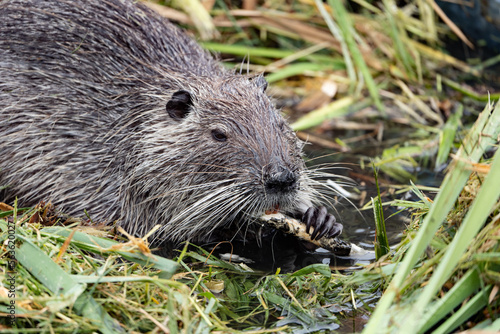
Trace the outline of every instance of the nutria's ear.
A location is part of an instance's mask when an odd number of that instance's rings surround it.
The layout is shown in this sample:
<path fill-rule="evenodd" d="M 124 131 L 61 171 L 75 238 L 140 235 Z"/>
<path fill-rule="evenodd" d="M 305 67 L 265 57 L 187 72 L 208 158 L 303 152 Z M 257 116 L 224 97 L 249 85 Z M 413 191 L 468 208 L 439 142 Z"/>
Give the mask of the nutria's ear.
<path fill-rule="evenodd" d="M 176 120 L 180 120 L 187 116 L 190 111 L 193 104 L 191 94 L 187 91 L 183 90 L 179 90 L 172 95 L 171 99 L 167 102 L 166 109 L 170 117 Z"/>
<path fill-rule="evenodd" d="M 261 88 L 264 93 L 267 89 L 268 83 L 264 77 L 262 76 L 264 75 L 260 75 L 258 76 L 252 80 L 256 85 L 257 87 Z"/>

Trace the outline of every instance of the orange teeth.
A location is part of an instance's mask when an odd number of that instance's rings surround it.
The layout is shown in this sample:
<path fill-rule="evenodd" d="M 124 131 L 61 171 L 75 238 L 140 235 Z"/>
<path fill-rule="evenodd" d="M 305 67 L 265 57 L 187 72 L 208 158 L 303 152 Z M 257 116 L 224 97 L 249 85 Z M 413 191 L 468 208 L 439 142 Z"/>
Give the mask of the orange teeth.
<path fill-rule="evenodd" d="M 267 210 L 265 212 L 266 215 L 275 214 L 277 214 L 279 211 L 279 204 L 276 204 L 275 207 Z"/>

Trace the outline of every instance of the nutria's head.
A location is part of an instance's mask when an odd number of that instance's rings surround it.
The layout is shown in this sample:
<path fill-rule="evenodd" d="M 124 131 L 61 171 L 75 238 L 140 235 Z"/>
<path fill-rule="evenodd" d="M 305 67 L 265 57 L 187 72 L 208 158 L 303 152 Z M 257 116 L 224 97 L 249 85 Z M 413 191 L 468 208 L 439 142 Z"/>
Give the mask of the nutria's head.
<path fill-rule="evenodd" d="M 142 147 L 136 151 L 142 156 L 134 173 L 135 179 L 130 181 L 131 185 L 142 184 L 140 188 L 134 187 L 136 206 L 153 207 L 159 214 L 157 221 L 151 222 L 145 227 L 143 222 L 137 222 L 136 228 L 152 228 L 149 224 L 163 223 L 161 239 L 181 240 L 202 238 L 219 227 L 238 217 L 258 217 L 268 210 L 291 211 L 301 202 L 308 201 L 310 192 L 307 178 L 304 174 L 305 166 L 301 155 L 302 144 L 265 94 L 267 83 L 261 76 L 250 79 L 240 74 L 215 78 L 190 78 L 183 82 L 187 84 L 172 91 L 164 106 L 163 115 L 150 124 L 145 136 L 141 140 Z"/>

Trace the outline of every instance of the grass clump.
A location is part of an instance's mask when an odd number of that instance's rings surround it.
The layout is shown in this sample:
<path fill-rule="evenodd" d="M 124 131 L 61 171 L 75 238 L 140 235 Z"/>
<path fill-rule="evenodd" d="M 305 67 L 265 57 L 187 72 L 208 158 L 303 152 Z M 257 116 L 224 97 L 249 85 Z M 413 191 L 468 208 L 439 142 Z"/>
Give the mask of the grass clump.
<path fill-rule="evenodd" d="M 129 247 L 107 238 L 96 237 L 64 227 L 44 227 L 37 223 L 29 223 L 30 219 L 44 211 L 47 207 L 39 206 L 18 217 L 16 208 L 3 213 L 4 217 L 0 222 L 2 245 L 2 287 L 0 311 L 5 315 L 12 314 L 9 305 L 15 304 L 15 320 L 11 323 L 7 317 L 2 320 L 4 328 L 10 328 L 15 332 L 93 332 L 99 330 L 106 333 L 125 332 L 143 332 L 152 330 L 158 326 L 168 328 L 169 324 L 162 324 L 155 319 L 162 319 L 169 313 L 180 322 L 174 327 L 199 326 L 200 316 L 190 317 L 189 310 L 195 308 L 192 301 L 183 297 L 189 289 L 169 278 L 176 270 L 177 264 L 171 260 L 155 257 L 134 247 Z"/>
<path fill-rule="evenodd" d="M 96 237 L 90 228 L 84 233 L 73 227 L 44 226 L 31 218 L 47 210 L 44 205 L 19 214 L 17 208 L 2 212 L 0 223 L 2 245 L 0 311 L 4 317 L 0 321 L 2 328 L 11 332 L 70 332 L 89 333 L 97 331 L 105 333 L 132 333 L 155 332 L 186 333 L 218 331 L 232 333 L 239 330 L 258 333 L 284 331 L 300 328 L 336 329 L 347 314 L 351 313 L 354 300 L 362 305 L 364 299 L 372 299 L 372 293 L 363 293 L 356 283 L 346 286 L 349 276 L 333 274 L 326 264 L 314 264 L 293 273 L 268 275 L 256 272 L 244 265 L 232 263 L 213 257 L 203 250 L 182 252 L 175 262 L 152 254 L 144 243 L 139 247 L 137 239 L 132 247 L 129 241 L 120 243 L 107 237 Z M 14 251 L 9 253 L 9 226 L 15 226 Z M 15 306 L 15 317 L 12 323 L 9 318 L 11 304 Z"/>
<path fill-rule="evenodd" d="M 498 236 L 500 229 L 500 189 L 497 184 L 500 171 L 500 155 L 497 151 L 492 159 L 481 164 L 481 169 L 475 167 L 483 154 L 497 143 L 500 118 L 500 104 L 495 107 L 488 105 L 478 119 L 465 140 L 444 180 L 439 192 L 427 213 L 418 215 L 414 221 L 415 231 L 409 233 L 397 253 L 404 254 L 403 259 L 395 257 L 392 264 L 397 269 L 364 332 L 369 333 L 377 332 L 380 327 L 387 328 L 388 332 L 398 332 L 403 325 L 409 332 L 420 333 L 437 326 L 434 332 L 450 332 L 480 311 L 484 309 L 487 321 L 496 321 L 500 304 L 497 294 L 492 292 L 498 283 L 499 276 L 494 274 L 499 268 L 497 258 L 499 249 Z M 446 317 L 452 312 L 457 312 L 446 321 Z M 486 176 L 480 175 L 486 171 Z M 461 308 L 456 309 L 462 303 Z"/>

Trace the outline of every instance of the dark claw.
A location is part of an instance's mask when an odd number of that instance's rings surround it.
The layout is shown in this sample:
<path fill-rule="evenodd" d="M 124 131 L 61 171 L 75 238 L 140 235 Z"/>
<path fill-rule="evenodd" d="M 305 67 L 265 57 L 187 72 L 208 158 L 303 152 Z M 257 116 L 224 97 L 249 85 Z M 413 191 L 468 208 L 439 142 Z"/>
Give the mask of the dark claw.
<path fill-rule="evenodd" d="M 325 207 L 318 207 L 316 211 L 315 220 L 314 231 L 311 235 L 311 240 L 315 240 L 319 239 L 318 235 L 321 234 L 325 234 L 323 233 L 327 231 L 322 231 L 327 227 L 325 223 L 328 213 Z"/>
<path fill-rule="evenodd" d="M 310 234 L 310 228 L 311 228 L 313 224 L 311 223 L 315 221 L 315 220 L 314 216 L 316 208 L 315 207 L 311 207 L 307 209 L 302 218 L 302 222 L 306 224 L 306 232 Z"/>
<path fill-rule="evenodd" d="M 335 217 L 332 215 L 328 214 L 326 217 L 325 223 L 323 224 L 321 228 L 315 229 L 315 234 L 317 230 L 319 232 L 314 236 L 312 236 L 313 240 L 318 240 L 322 238 L 322 237 L 326 235 L 330 236 L 332 227 L 336 223 L 335 221 Z"/>
<path fill-rule="evenodd" d="M 302 220 L 306 225 L 306 232 L 310 234 L 312 240 L 317 240 L 325 236 L 332 238 L 337 236 L 341 233 L 343 228 L 342 224 L 336 222 L 336 217 L 328 213 L 325 207 L 321 206 L 322 207 L 311 207 L 303 214 Z M 313 231 L 311 235 L 311 227 L 315 230 Z"/>
<path fill-rule="evenodd" d="M 333 238 L 341 234 L 343 230 L 343 225 L 339 223 L 335 222 L 334 222 L 332 227 L 330 230 L 329 238 Z"/>
<path fill-rule="evenodd" d="M 328 213 L 326 208 L 324 207 L 318 207 L 316 211 L 315 220 L 314 231 L 311 236 L 312 240 L 320 239 L 318 237 L 318 233 L 322 232 L 325 227 L 325 226 L 324 222 L 327 217 Z"/>

